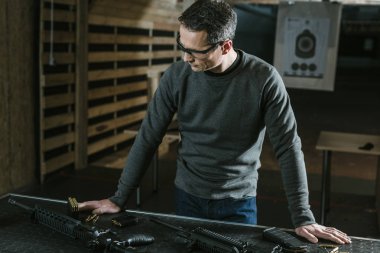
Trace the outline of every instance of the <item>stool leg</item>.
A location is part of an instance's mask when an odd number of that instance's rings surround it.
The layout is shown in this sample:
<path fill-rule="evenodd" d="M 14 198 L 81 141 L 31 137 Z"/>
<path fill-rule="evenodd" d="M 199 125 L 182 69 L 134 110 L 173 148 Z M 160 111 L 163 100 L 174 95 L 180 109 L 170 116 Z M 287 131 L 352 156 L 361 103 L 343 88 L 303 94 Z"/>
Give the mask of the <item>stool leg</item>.
<path fill-rule="evenodd" d="M 329 204 L 330 186 L 330 173 L 331 155 L 331 151 L 325 151 L 327 150 L 323 151 L 323 165 L 322 176 L 321 197 L 321 201 L 320 214 L 321 218 L 320 220 L 320 224 L 323 225 L 325 224 L 326 214 L 326 213 L 329 208 Z"/>

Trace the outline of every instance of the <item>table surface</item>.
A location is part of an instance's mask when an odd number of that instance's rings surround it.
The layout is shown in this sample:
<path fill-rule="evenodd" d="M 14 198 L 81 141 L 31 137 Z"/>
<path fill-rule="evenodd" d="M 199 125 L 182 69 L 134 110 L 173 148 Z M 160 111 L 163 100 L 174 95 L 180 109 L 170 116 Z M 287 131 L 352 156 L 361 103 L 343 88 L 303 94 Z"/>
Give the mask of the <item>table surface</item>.
<path fill-rule="evenodd" d="M 155 241 L 152 245 L 136 247 L 134 252 L 158 252 L 163 253 L 188 252 L 187 243 L 182 238 L 178 236 L 176 231 L 158 224 L 152 222 L 148 218 L 153 217 L 157 218 L 168 223 L 188 229 L 192 229 L 198 227 L 202 227 L 221 234 L 237 239 L 249 242 L 252 246 L 252 252 L 271 252 L 276 245 L 262 239 L 262 231 L 267 227 L 191 218 L 172 215 L 140 211 L 136 210 L 126 210 L 127 213 L 141 218 L 141 222 L 136 225 L 123 228 L 118 228 L 112 225 L 111 220 L 116 215 L 103 215 L 96 224 L 97 226 L 108 227 L 117 233 L 121 238 L 127 238 L 134 234 L 148 234 L 155 237 Z M 30 216 L 22 209 L 8 203 L 9 196 L 4 196 L 0 201 L 0 252 L 68 252 L 72 253 L 81 252 L 90 252 L 86 247 L 84 242 L 60 233 L 40 224 L 36 224 L 31 221 Z M 352 237 L 352 244 L 339 246 L 339 252 L 358 252 L 365 253 L 380 252 L 380 240 Z M 65 213 L 66 205 L 59 203 L 52 203 L 45 201 L 38 201 L 13 197 L 12 198 L 23 204 L 31 206 L 36 205 L 60 213 Z M 308 243 L 309 252 L 326 252 L 317 247 L 318 245 Z"/>
<path fill-rule="evenodd" d="M 324 150 L 344 152 L 361 154 L 376 155 L 380 155 L 380 136 L 375 135 L 371 135 L 351 133 L 330 132 L 326 131 L 321 131 L 316 147 L 317 150 Z M 371 144 L 374 146 L 368 150 L 362 149 L 366 144 Z"/>

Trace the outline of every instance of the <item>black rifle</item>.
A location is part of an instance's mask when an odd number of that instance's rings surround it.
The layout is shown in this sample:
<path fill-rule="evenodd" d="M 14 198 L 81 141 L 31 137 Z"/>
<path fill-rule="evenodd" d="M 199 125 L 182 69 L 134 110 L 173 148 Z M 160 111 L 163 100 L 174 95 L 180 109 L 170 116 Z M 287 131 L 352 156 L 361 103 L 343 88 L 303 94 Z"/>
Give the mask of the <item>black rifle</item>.
<path fill-rule="evenodd" d="M 246 253 L 253 252 L 248 249 L 249 247 L 249 243 L 241 240 L 237 240 L 200 227 L 198 227 L 190 231 L 184 229 L 162 221 L 154 218 L 149 219 L 154 222 L 165 226 L 178 231 L 177 235 L 186 239 L 189 243 L 190 250 L 198 249 L 202 250 L 206 252 L 215 253 Z"/>
<path fill-rule="evenodd" d="M 131 253 L 136 252 L 127 247 L 130 246 L 147 244 L 153 242 L 154 238 L 143 235 L 139 235 L 134 238 L 127 240 L 121 240 L 117 235 L 117 234 L 109 229 L 104 229 L 98 228 L 84 224 L 80 221 L 63 214 L 58 213 L 36 206 L 34 208 L 21 204 L 10 198 L 8 202 L 24 209 L 31 213 L 31 217 L 34 222 L 44 225 L 58 232 L 69 236 L 73 238 L 85 241 L 90 249 L 95 251 L 110 252 L 118 252 Z"/>

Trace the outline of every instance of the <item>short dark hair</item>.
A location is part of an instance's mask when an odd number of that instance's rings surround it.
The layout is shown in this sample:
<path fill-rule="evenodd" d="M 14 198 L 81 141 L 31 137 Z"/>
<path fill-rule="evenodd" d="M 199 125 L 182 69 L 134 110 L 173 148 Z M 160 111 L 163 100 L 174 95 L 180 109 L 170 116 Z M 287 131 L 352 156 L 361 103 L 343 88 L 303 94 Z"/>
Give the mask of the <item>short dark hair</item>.
<path fill-rule="evenodd" d="M 208 36 L 207 39 L 209 44 L 213 44 L 230 39 L 232 40 L 235 35 L 236 26 L 237 22 L 237 16 L 235 12 L 229 4 L 223 1 L 211 0 L 198 0 L 185 10 L 182 14 L 178 19 L 181 24 L 186 28 L 191 31 L 201 31 L 205 30 Z"/>

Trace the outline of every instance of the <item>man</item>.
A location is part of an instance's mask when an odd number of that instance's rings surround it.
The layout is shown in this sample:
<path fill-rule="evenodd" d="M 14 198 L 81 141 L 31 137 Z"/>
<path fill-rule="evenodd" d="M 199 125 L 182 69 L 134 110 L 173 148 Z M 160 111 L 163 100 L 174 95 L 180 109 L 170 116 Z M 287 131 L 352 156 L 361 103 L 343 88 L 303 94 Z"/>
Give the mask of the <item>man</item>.
<path fill-rule="evenodd" d="M 177 41 L 179 49 L 184 52 L 182 61 L 175 63 L 164 73 L 159 86 L 150 104 L 145 118 L 130 152 L 115 195 L 108 199 L 79 203 L 80 210 L 93 209 L 94 213 L 114 213 L 120 211 L 130 194 L 138 185 L 152 157 L 160 143 L 173 116 L 177 112 L 181 141 L 178 148 L 177 171 L 175 180 L 176 190 L 176 213 L 180 215 L 256 224 L 256 190 L 260 163 L 259 159 L 266 129 L 267 130 L 281 169 L 291 215 L 297 234 L 315 243 L 318 237 L 331 240 L 342 244 L 350 242 L 349 236 L 334 228 L 329 228 L 316 224 L 308 202 L 308 189 L 305 167 L 300 139 L 297 134 L 295 118 L 282 79 L 273 67 L 259 58 L 233 48 L 233 40 L 236 27 L 236 14 L 228 4 L 221 1 L 203 0 L 194 2 L 179 18 L 180 27 Z"/>

